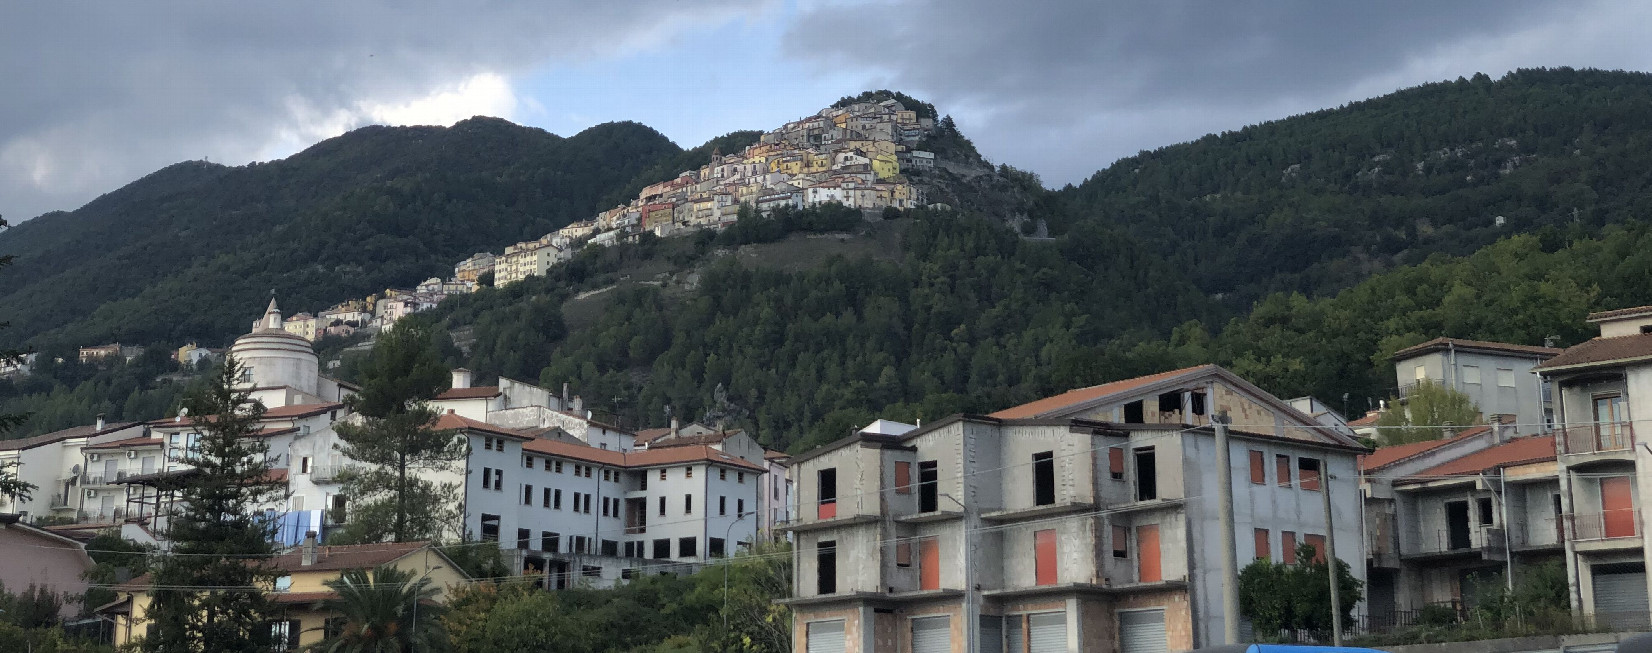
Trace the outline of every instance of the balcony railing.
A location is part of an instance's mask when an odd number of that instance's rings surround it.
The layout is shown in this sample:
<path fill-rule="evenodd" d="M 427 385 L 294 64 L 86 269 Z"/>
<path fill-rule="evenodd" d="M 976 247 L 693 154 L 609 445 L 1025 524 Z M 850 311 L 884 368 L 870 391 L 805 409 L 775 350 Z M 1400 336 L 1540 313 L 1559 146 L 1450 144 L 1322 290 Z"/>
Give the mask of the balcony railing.
<path fill-rule="evenodd" d="M 342 473 L 349 468 L 343 465 L 322 465 L 312 467 L 310 474 L 311 483 L 330 483 L 338 479 Z"/>
<path fill-rule="evenodd" d="M 1546 518 L 1527 522 L 1510 529 L 1509 534 L 1512 546 L 1516 548 L 1530 548 L 1548 546 L 1560 546 L 1566 540 L 1566 521 L 1558 518 Z"/>
<path fill-rule="evenodd" d="M 1563 426 L 1559 431 L 1563 454 L 1584 454 L 1626 451 L 1633 449 L 1635 442 L 1634 432 L 1631 424 L 1627 422 L 1605 422 Z"/>
<path fill-rule="evenodd" d="M 84 486 L 100 486 L 107 485 L 124 480 L 128 477 L 129 472 L 124 470 L 115 472 L 112 476 L 106 473 L 86 473 L 81 476 L 81 484 Z"/>
<path fill-rule="evenodd" d="M 60 509 L 69 507 L 70 505 L 67 498 L 64 494 L 53 494 L 48 505 L 52 509 Z"/>
<path fill-rule="evenodd" d="M 1506 542 L 1502 528 L 1486 526 L 1471 526 L 1466 530 L 1443 529 L 1423 533 L 1416 551 L 1405 551 L 1406 554 L 1426 554 L 1482 552 L 1488 557 L 1500 558 L 1506 553 Z"/>
<path fill-rule="evenodd" d="M 1640 535 L 1639 518 L 1639 510 L 1624 509 L 1595 513 L 1583 513 L 1567 515 L 1566 520 L 1570 536 L 1577 541 L 1605 540 L 1636 537 Z"/>

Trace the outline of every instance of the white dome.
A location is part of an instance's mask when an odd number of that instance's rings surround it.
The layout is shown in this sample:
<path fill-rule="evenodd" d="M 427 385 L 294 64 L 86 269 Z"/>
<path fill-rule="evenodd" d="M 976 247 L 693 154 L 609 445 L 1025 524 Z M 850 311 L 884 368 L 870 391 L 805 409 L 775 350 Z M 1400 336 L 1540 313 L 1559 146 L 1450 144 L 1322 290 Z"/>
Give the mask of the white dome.
<path fill-rule="evenodd" d="M 245 369 L 243 379 L 250 382 L 242 384 L 256 387 L 272 387 L 287 386 L 309 394 L 316 394 L 318 390 L 319 362 L 310 342 L 302 337 L 285 331 L 280 311 L 273 298 L 263 319 L 258 322 L 252 332 L 237 339 L 229 352 Z"/>

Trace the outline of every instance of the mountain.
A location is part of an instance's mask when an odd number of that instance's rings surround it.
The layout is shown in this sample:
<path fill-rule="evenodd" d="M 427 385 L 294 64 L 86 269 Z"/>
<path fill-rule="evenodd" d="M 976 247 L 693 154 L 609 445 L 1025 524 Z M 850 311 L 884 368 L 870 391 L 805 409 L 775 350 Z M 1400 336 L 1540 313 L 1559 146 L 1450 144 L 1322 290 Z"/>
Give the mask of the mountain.
<path fill-rule="evenodd" d="M 272 289 L 290 306 L 315 307 L 451 273 L 453 263 L 470 254 L 538 236 L 596 212 L 605 196 L 624 187 L 653 165 L 684 154 L 662 134 L 634 122 L 599 125 L 568 138 L 490 118 L 474 118 L 449 127 L 366 127 L 320 143 L 284 160 L 233 167 L 190 161 L 165 168 L 70 212 L 47 214 L 0 233 L 0 254 L 16 254 L 16 264 L 0 276 L 0 305 L 13 327 L 0 332 L 7 345 L 23 339 L 36 346 L 97 344 L 107 342 L 180 344 L 191 339 L 219 345 L 240 332 Z"/>

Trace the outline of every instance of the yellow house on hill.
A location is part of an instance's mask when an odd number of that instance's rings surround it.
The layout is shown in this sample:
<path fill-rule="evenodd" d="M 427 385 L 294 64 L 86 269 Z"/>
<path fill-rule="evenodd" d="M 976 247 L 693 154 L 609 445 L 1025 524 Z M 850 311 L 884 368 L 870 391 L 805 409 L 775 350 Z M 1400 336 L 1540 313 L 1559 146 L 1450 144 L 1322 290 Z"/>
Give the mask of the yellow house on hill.
<path fill-rule="evenodd" d="M 342 546 L 317 546 L 312 538 L 302 545 L 273 559 L 272 565 L 284 574 L 267 593 L 282 613 L 272 626 L 277 636 L 275 650 L 298 650 L 323 640 L 327 632 L 327 622 L 338 615 L 325 609 L 324 602 L 337 596 L 324 582 L 337 579 L 349 569 L 370 569 L 384 564 L 412 573 L 415 578 L 428 577 L 437 591 L 436 601 L 444 604 L 453 589 L 470 582 L 469 577 L 445 555 L 426 542 L 388 543 Z M 142 637 L 149 625 L 146 616 L 151 599 L 150 588 L 152 577 L 146 574 L 115 588 L 120 599 L 96 610 L 100 615 L 110 618 L 114 625 L 114 644 L 122 647 Z"/>

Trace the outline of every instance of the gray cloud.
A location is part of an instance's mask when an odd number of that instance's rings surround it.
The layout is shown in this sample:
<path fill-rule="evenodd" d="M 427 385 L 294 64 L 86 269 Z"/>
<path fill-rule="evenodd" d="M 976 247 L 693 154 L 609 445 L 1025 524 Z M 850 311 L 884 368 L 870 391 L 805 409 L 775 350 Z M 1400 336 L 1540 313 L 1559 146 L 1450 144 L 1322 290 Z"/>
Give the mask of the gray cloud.
<path fill-rule="evenodd" d="M 1629 67 L 1648 64 L 1644 55 L 1625 58 L 1621 44 L 1643 43 L 1646 18 L 1640 8 L 1603 2 L 1556 4 L 1516 1 L 1340 3 L 1303 0 L 1208 2 L 1189 0 L 1006 3 L 995 0 L 912 0 L 873 4 L 824 3 L 809 7 L 794 23 L 786 40 L 787 54 L 827 69 L 861 68 L 870 71 L 868 82 L 904 89 L 949 110 L 988 157 L 1040 172 L 1048 183 L 1076 182 L 1121 156 L 1219 131 L 1389 92 L 1400 87 L 1484 71 L 1494 75 L 1515 67 L 1573 65 Z M 1597 37 L 1579 43 L 1580 32 Z"/>
<path fill-rule="evenodd" d="M 771 0 L 642 0 L 627 2 L 452 3 L 391 1 L 241 3 L 178 0 L 146 3 L 20 3 L 7 7 L 0 30 L 0 212 L 13 222 L 50 209 L 67 209 L 168 163 L 205 156 L 236 163 L 295 149 L 348 128 L 394 116 L 422 116 L 404 105 L 445 89 L 460 95 L 453 103 L 465 107 L 464 94 L 483 88 L 497 105 L 511 100 L 498 83 L 455 87 L 480 75 L 509 75 L 549 61 L 577 61 L 619 55 L 666 40 L 672 33 L 746 12 Z"/>

